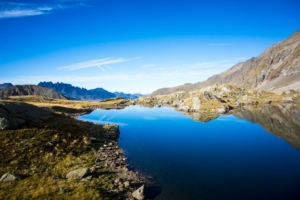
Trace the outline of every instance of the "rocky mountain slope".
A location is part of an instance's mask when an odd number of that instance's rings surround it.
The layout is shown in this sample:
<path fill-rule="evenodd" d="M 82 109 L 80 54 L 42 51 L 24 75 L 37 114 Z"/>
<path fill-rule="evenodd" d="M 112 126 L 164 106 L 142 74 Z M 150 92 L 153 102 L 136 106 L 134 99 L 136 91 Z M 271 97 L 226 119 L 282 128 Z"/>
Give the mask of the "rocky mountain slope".
<path fill-rule="evenodd" d="M 250 59 L 245 62 L 238 63 L 231 68 L 220 74 L 212 76 L 205 81 L 192 84 L 186 84 L 171 88 L 164 88 L 156 90 L 151 94 L 152 96 L 165 94 L 169 94 L 180 91 L 195 91 L 214 84 L 223 84 L 225 83 L 239 86 L 247 88 L 253 88 L 278 91 L 284 91 L 292 89 L 296 90 L 300 90 L 300 29 L 284 41 L 275 44 L 271 46 L 258 56 Z"/>
<path fill-rule="evenodd" d="M 54 99 L 67 99 L 66 97 L 51 89 L 48 89 L 44 88 L 34 85 L 17 85 L 0 91 L 0 99 L 4 99 L 9 97 L 10 96 L 19 96 L 34 95 L 41 96 Z"/>
<path fill-rule="evenodd" d="M 0 84 L 0 90 L 1 90 L 14 86 L 10 83 L 2 83 L 4 84 Z"/>
<path fill-rule="evenodd" d="M 60 83 L 45 82 L 41 82 L 37 85 L 46 88 L 52 89 L 66 96 L 71 99 L 76 100 L 101 100 L 103 99 L 121 97 L 127 99 L 135 99 L 142 95 L 136 94 L 126 94 L 121 92 L 117 92 L 113 93 L 106 90 L 102 88 L 99 88 L 88 90 L 84 88 L 81 88 L 70 85 L 72 84 Z"/>

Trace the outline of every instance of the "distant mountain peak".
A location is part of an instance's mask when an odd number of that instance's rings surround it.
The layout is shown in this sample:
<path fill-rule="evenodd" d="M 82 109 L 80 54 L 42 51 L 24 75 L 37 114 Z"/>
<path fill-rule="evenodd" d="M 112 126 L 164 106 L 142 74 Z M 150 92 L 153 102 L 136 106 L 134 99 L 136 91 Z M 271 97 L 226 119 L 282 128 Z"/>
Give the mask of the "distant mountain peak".
<path fill-rule="evenodd" d="M 121 97 L 128 99 L 135 99 L 142 95 L 136 95 L 121 93 L 116 92 L 114 93 L 108 91 L 100 87 L 93 89 L 88 90 L 88 89 L 77 87 L 67 83 L 62 83 L 56 82 L 58 83 L 46 82 L 40 82 L 38 85 L 45 88 L 49 88 L 54 90 L 66 96 L 71 99 L 78 100 L 100 100 L 108 98 L 112 98 Z"/>

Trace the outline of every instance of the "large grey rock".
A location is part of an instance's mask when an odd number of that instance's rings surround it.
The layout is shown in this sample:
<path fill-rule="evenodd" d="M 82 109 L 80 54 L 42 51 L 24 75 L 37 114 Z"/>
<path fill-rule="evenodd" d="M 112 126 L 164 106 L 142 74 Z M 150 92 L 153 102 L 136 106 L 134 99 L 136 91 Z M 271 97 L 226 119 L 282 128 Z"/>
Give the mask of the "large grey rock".
<path fill-rule="evenodd" d="M 7 173 L 5 174 L 1 177 L 0 182 L 7 182 L 12 181 L 19 180 L 21 179 L 21 175 L 19 175 L 11 173 Z"/>
<path fill-rule="evenodd" d="M 0 102 L 0 130 L 16 129 L 20 126 L 26 123 L 26 121 L 32 121 L 37 123 L 42 121 L 52 116 L 51 112 L 42 108 L 37 107 L 29 104 L 17 102 Z"/>
<path fill-rule="evenodd" d="M 118 138 L 120 134 L 119 130 L 119 126 L 117 125 L 109 125 L 109 129 L 105 134 L 106 137 L 112 139 L 116 139 Z"/>
<path fill-rule="evenodd" d="M 146 193 L 145 189 L 145 185 L 142 185 L 142 186 L 133 192 L 132 195 L 133 197 L 139 200 L 144 200 L 145 198 L 145 191 Z"/>
<path fill-rule="evenodd" d="M 68 173 L 66 176 L 67 179 L 81 179 L 86 176 L 90 174 L 90 169 L 88 168 L 79 168 L 81 169 L 74 170 Z"/>

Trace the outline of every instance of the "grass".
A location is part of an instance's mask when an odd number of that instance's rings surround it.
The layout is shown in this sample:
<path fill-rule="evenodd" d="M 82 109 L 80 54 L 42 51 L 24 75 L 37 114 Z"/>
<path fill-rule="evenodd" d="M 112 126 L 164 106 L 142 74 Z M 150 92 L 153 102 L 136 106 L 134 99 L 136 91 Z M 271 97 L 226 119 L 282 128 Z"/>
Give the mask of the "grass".
<path fill-rule="evenodd" d="M 2 130 L 0 136 L 0 175 L 9 172 L 20 174 L 24 177 L 22 180 L 13 182 L 0 182 L 0 199 L 104 199 L 113 199 L 114 194 L 107 191 L 113 187 L 112 180 L 116 177 L 115 173 L 109 170 L 102 165 L 94 166 L 95 154 L 102 143 L 91 143 L 88 137 L 95 137 L 101 140 L 104 138 L 103 133 L 110 127 L 87 122 L 79 121 L 75 119 L 65 117 L 60 114 L 53 114 L 53 117 L 41 123 L 37 123 L 29 122 L 21 128 L 17 130 Z M 39 97 L 31 97 L 12 98 L 7 101 L 21 101 L 42 107 L 49 107 L 57 106 L 79 110 L 89 106 L 96 106 L 108 108 L 113 108 L 115 103 L 123 100 L 113 100 L 105 102 L 81 102 L 61 100 L 50 100 Z M 92 171 L 93 179 L 85 182 L 78 180 L 68 180 L 64 178 L 68 172 L 78 168 L 95 166 Z M 60 188 L 64 188 L 65 192 L 59 195 Z"/>
<path fill-rule="evenodd" d="M 100 108 L 115 108 L 115 104 L 122 102 L 125 99 L 112 99 L 108 101 L 84 101 L 68 100 L 52 99 L 39 96 L 10 96 L 8 101 L 20 101 L 24 102 L 41 107 L 53 107 L 57 106 L 66 108 L 79 109 L 77 110 L 83 109 L 99 107 Z M 119 107 L 123 107 L 128 104 L 124 104 L 124 106 Z"/>

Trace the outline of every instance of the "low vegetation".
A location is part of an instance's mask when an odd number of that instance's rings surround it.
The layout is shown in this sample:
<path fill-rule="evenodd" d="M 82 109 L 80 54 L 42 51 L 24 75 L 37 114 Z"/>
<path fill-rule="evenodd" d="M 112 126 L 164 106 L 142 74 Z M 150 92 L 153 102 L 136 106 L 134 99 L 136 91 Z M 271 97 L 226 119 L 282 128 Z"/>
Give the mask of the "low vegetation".
<path fill-rule="evenodd" d="M 113 181 L 116 177 L 116 173 L 99 163 L 95 166 L 95 156 L 96 152 L 103 143 L 104 134 L 110 127 L 81 121 L 66 116 L 60 112 L 55 112 L 52 117 L 40 123 L 28 122 L 20 128 L 16 130 L 2 130 L 0 133 L 0 175 L 10 172 L 22 175 L 22 180 L 11 182 L 0 182 L 0 195 L 1 199 L 114 199 L 114 195 L 111 191 Z M 124 99 L 113 99 L 109 101 L 101 102 L 85 102 L 62 100 L 50 99 L 34 96 L 25 96 L 21 97 L 14 97 L 4 101 L 20 101 L 49 109 L 57 107 L 64 108 L 74 113 L 83 111 L 94 107 L 109 108 L 114 108 L 118 105 L 125 106 Z M 92 166 L 93 179 L 87 181 L 75 180 L 69 180 L 65 178 L 68 172 L 78 168 Z M 97 142 L 92 142 L 88 139 L 92 137 L 97 138 Z"/>

